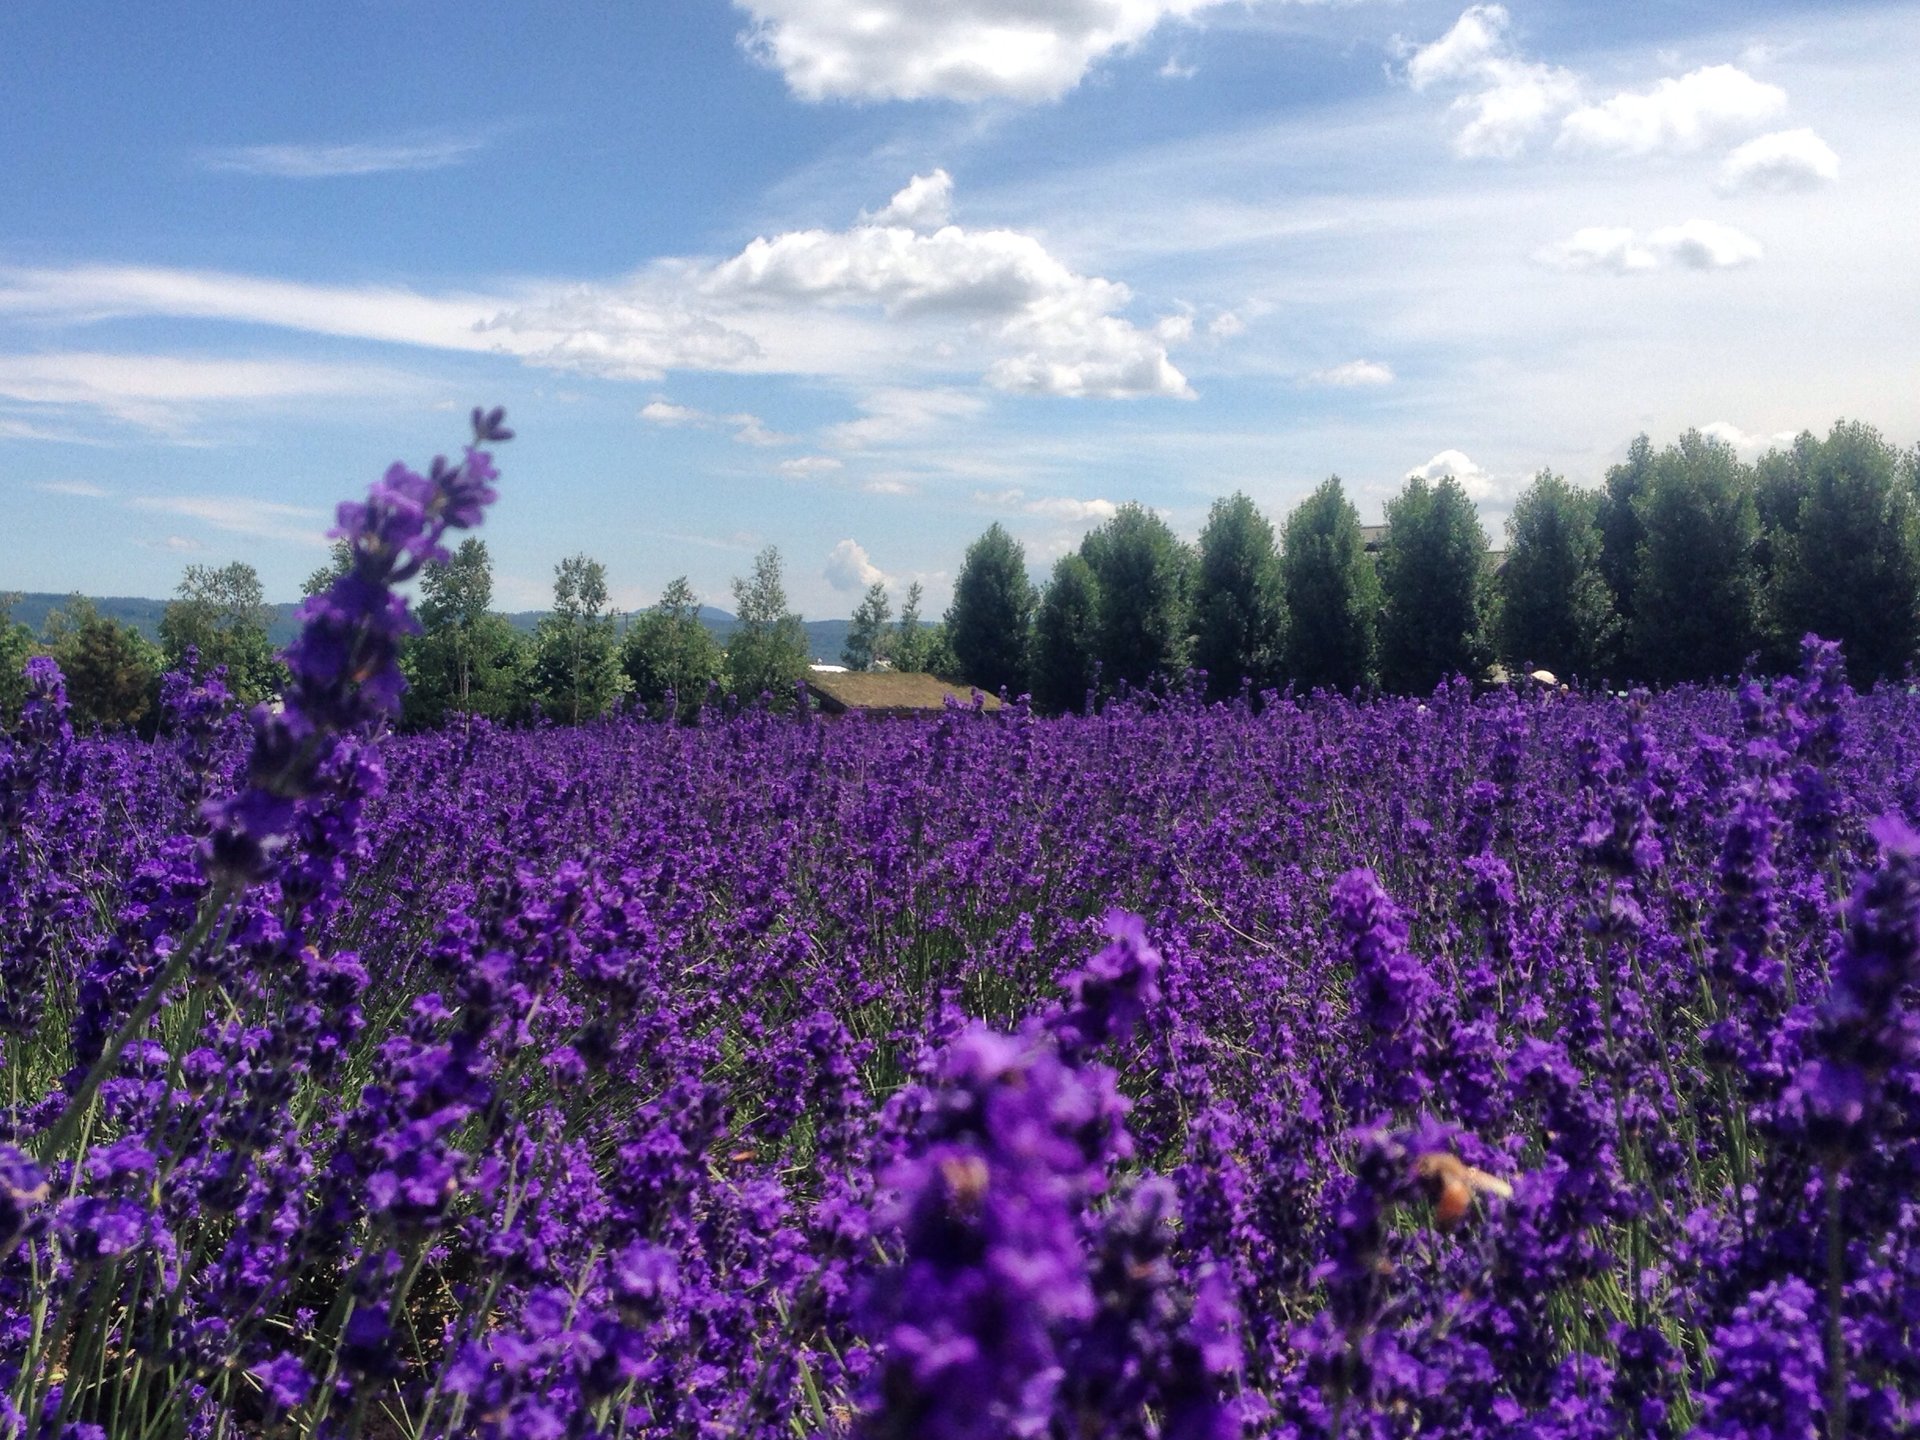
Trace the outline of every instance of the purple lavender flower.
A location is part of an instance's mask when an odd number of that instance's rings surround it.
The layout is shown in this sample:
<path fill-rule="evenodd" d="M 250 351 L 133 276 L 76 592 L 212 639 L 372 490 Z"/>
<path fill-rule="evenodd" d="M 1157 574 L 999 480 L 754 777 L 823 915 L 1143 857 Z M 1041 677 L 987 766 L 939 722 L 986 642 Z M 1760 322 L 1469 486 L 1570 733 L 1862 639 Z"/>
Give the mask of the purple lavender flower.
<path fill-rule="evenodd" d="M 363 502 L 342 502 L 332 535 L 348 543 L 351 567 L 324 592 L 305 601 L 297 614 L 301 631 L 282 656 L 291 677 L 279 705 L 258 705 L 251 718 L 255 738 L 243 792 L 213 807 L 201 861 L 211 875 L 242 884 L 260 878 L 291 838 L 297 800 L 323 788 L 363 789 L 368 778 L 344 739 L 397 715 L 405 683 L 398 662 L 400 641 L 419 628 L 393 587 L 415 577 L 426 563 L 446 558 L 439 541 L 447 529 L 472 527 L 497 494 L 491 483 L 497 475 L 488 452 L 471 446 L 457 467 L 437 456 L 425 477 L 396 462 Z M 475 444 L 512 436 L 501 424 L 501 412 L 474 413 Z"/>

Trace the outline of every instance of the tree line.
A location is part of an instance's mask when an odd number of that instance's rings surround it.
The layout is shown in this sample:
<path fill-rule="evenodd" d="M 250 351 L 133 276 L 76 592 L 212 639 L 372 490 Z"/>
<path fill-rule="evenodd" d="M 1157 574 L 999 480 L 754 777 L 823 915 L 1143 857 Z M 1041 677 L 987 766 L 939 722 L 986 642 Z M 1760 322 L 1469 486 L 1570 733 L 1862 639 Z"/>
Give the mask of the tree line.
<path fill-rule="evenodd" d="M 1565 678 L 1665 684 L 1789 666 L 1806 631 L 1841 641 L 1856 679 L 1899 678 L 1920 648 L 1920 449 L 1901 452 L 1867 424 L 1843 421 L 1747 464 L 1724 442 L 1694 430 L 1659 450 L 1642 434 L 1596 490 L 1542 470 L 1516 501 L 1501 551 L 1492 550 L 1475 505 L 1457 478 L 1410 478 L 1387 504 L 1383 532 L 1370 538 L 1337 475 L 1322 484 L 1275 526 L 1244 493 L 1216 500 L 1196 543 L 1184 543 L 1158 514 L 1128 503 L 1034 584 L 1023 547 L 997 522 L 968 546 L 945 617 L 924 619 L 917 582 L 895 615 L 884 581 L 871 585 L 854 614 L 842 660 L 851 668 L 926 671 L 991 692 L 1029 693 L 1042 713 L 1079 711 L 1113 693 L 1200 680 L 1211 699 L 1284 688 L 1426 693 L 1447 678 L 1546 668 Z M 422 576 L 418 635 L 405 647 L 407 725 L 435 726 L 452 713 L 581 723 L 624 701 L 690 718 L 717 696 L 789 704 L 810 660 L 807 636 L 786 595 L 780 551 L 768 546 L 732 585 L 737 624 L 723 644 L 707 626 L 685 577 L 673 581 L 653 608 L 624 619 L 611 607 L 605 565 L 579 554 L 556 566 L 553 607 L 527 636 L 494 610 L 488 547 L 472 538 Z M 245 702 L 272 694 L 280 685 L 258 573 L 240 561 L 225 567 L 189 566 L 152 642 L 77 596 L 35 635 L 0 612 L 0 715 L 17 706 L 20 664 L 35 650 L 53 654 L 65 673 L 76 719 L 107 726 L 151 723 L 159 675 L 195 652 L 203 665 L 226 665 L 230 685 Z M 323 590 L 347 562 L 340 548 L 303 588 Z"/>
<path fill-rule="evenodd" d="M 1030 585 L 1022 549 L 996 524 L 969 548 L 946 624 L 958 680 L 988 688 L 1028 689 L 1043 712 L 1078 711 L 1107 693 L 1169 683 L 1200 671 L 1210 699 L 1280 688 L 1425 693 L 1454 675 L 1480 679 L 1539 669 L 1615 684 L 1702 681 L 1791 666 L 1806 632 L 1841 641 L 1854 677 L 1865 682 L 1904 676 L 1920 648 L 1920 449 L 1901 452 L 1867 424 L 1839 421 L 1824 439 L 1810 433 L 1748 465 L 1722 440 L 1693 430 L 1659 450 L 1642 434 L 1596 490 L 1543 470 L 1517 499 L 1500 552 L 1492 549 L 1473 502 L 1458 479 L 1410 477 L 1386 506 L 1385 525 L 1371 541 L 1338 476 L 1325 481 L 1275 527 L 1243 493 L 1217 500 L 1195 545 L 1184 544 L 1158 515 L 1129 504 L 1056 563 L 1044 588 Z"/>

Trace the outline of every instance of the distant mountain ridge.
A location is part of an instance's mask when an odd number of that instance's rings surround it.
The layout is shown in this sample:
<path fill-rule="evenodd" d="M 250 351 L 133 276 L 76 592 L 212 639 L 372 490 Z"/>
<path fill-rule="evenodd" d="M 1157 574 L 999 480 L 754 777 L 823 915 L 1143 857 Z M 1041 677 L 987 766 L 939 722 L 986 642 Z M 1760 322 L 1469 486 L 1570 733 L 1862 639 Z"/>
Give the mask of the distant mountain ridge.
<path fill-rule="evenodd" d="M 132 626 L 150 640 L 157 641 L 159 623 L 168 601 L 141 597 L 87 596 L 104 616 Z M 804 621 L 812 659 L 818 662 L 838 662 L 847 640 L 850 619 Z M 71 595 L 34 592 L 21 594 L 11 611 L 12 618 L 40 634 L 49 614 L 70 602 Z M 270 604 L 269 638 L 277 648 L 290 642 L 295 634 L 295 603 Z M 737 617 L 714 606 L 702 606 L 698 616 L 722 644 L 738 625 Z M 506 617 L 517 630 L 530 634 L 547 611 L 508 612 Z"/>

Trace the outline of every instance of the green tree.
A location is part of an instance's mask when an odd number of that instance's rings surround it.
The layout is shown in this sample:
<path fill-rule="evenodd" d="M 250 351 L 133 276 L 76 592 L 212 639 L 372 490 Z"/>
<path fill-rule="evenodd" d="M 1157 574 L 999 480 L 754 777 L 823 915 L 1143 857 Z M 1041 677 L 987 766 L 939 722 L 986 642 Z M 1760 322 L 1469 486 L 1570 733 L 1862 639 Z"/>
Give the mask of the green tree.
<path fill-rule="evenodd" d="M 1288 679 L 1304 689 L 1325 688 L 1346 692 L 1371 680 L 1380 590 L 1373 562 L 1367 554 L 1357 512 L 1345 496 L 1340 478 L 1330 477 L 1291 513 L 1283 525 L 1280 564 L 1283 600 L 1288 621 L 1283 668 Z"/>
<path fill-rule="evenodd" d="M 1024 548 L 997 521 L 968 547 L 945 622 L 959 680 L 991 694 L 1022 689 L 1027 680 L 1030 636 L 1036 602 L 1035 588 L 1028 576 Z"/>
<path fill-rule="evenodd" d="M 188 648 L 197 649 L 203 666 L 227 665 L 229 686 L 241 702 L 249 705 L 280 689 L 283 674 L 268 636 L 269 612 L 259 577 L 253 566 L 237 561 L 221 568 L 189 564 L 177 589 L 177 598 L 165 607 L 158 629 L 167 668 L 181 668 Z"/>
<path fill-rule="evenodd" d="M 1760 638 L 1760 596 L 1755 558 L 1758 524 L 1751 476 L 1728 445 L 1692 429 L 1654 458 L 1651 478 L 1633 503 L 1642 535 L 1633 585 L 1634 605 L 1630 634 L 1633 664 L 1639 676 L 1658 683 L 1736 675 Z"/>
<path fill-rule="evenodd" d="M 154 706 L 163 662 L 160 650 L 131 627 L 101 614 L 91 600 L 75 594 L 63 608 L 48 615 L 45 627 L 46 648 L 63 671 L 74 723 L 110 727 L 136 726 Z"/>
<path fill-rule="evenodd" d="M 1386 507 L 1387 534 L 1377 564 L 1382 605 L 1378 633 L 1380 678 L 1387 690 L 1424 695 L 1450 676 L 1482 677 L 1491 661 L 1487 621 L 1489 590 L 1488 543 L 1473 502 L 1455 477 L 1448 475 L 1435 482 L 1413 475 Z"/>
<path fill-rule="evenodd" d="M 17 591 L 0 595 L 0 729 L 9 728 L 16 722 L 26 695 L 26 687 L 22 672 L 24 666 L 35 650 L 33 633 L 29 627 L 12 619 L 12 609 L 22 599 Z"/>
<path fill-rule="evenodd" d="M 1161 518 L 1136 503 L 1129 503 L 1084 539 L 1079 550 L 1093 573 L 1100 598 L 1097 614 L 1096 647 L 1103 685 L 1109 692 L 1124 684 L 1140 690 L 1156 680 L 1176 678 L 1189 661 L 1189 609 L 1193 564 L 1191 553 Z"/>
<path fill-rule="evenodd" d="M 1597 522 L 1601 533 L 1601 572 L 1612 593 L 1615 611 L 1624 630 L 1631 627 L 1636 610 L 1636 587 L 1639 568 L 1639 550 L 1644 534 L 1638 502 L 1653 477 L 1655 452 L 1648 436 L 1642 433 L 1630 443 L 1625 461 L 1607 469 L 1604 493 L 1599 501 Z"/>
<path fill-rule="evenodd" d="M 1100 601 L 1098 582 L 1091 568 L 1079 553 L 1068 553 L 1057 562 L 1038 605 L 1031 659 L 1032 670 L 1029 688 L 1035 707 L 1047 715 L 1081 711 L 1095 685 Z"/>
<path fill-rule="evenodd" d="M 533 695 L 547 713 L 574 725 L 601 715 L 620 693 L 624 680 L 619 663 L 616 619 L 611 609 L 604 564 L 578 553 L 557 565 L 553 609 L 536 626 L 533 649 Z"/>
<path fill-rule="evenodd" d="M 1613 596 L 1600 569 L 1602 542 L 1598 525 L 1601 493 L 1574 487 L 1562 476 L 1543 469 L 1517 502 L 1507 526 L 1508 552 L 1498 578 L 1500 596 L 1497 630 L 1499 656 L 1509 668 L 1535 664 L 1557 672 L 1598 677 L 1614 656 L 1620 628 L 1613 606 Z"/>
<path fill-rule="evenodd" d="M 1244 678 L 1260 690 L 1277 683 L 1285 625 L 1285 615 L 1278 547 L 1272 525 L 1245 494 L 1238 493 L 1215 501 L 1199 540 L 1192 610 L 1194 664 L 1206 672 L 1208 697 L 1218 699 L 1236 694 Z"/>
<path fill-rule="evenodd" d="M 1915 496 L 1903 477 L 1902 455 L 1869 425 L 1841 420 L 1823 441 L 1803 434 L 1786 462 L 1795 482 L 1784 491 L 1798 501 L 1788 515 L 1775 508 L 1769 615 L 1779 649 L 1789 653 L 1807 631 L 1842 643 L 1852 675 L 1863 682 L 1902 675 L 1920 645 L 1920 535 Z"/>
<path fill-rule="evenodd" d="M 421 597 L 417 612 L 424 631 L 406 646 L 404 663 L 410 686 L 406 699 L 406 721 L 411 727 L 438 726 L 450 714 L 476 714 L 502 719 L 518 710 L 525 663 L 524 642 L 505 617 L 492 612 L 492 576 L 490 554 L 484 541 L 470 537 L 443 563 L 428 566 L 421 575 Z"/>
<path fill-rule="evenodd" d="M 890 642 L 890 658 L 895 669 L 904 673 L 928 673 L 936 656 L 937 638 L 923 622 L 920 611 L 923 593 L 920 583 L 915 581 L 910 584 L 903 600 L 898 621 L 893 630 Z"/>
<path fill-rule="evenodd" d="M 809 644 L 801 617 L 789 609 L 783 581 L 783 564 L 778 548 L 769 545 L 756 556 L 751 577 L 733 579 L 737 625 L 727 643 L 728 686 L 741 700 L 751 701 L 765 692 L 777 710 L 791 707 L 795 686 L 805 677 L 809 658 Z"/>
<path fill-rule="evenodd" d="M 655 606 L 632 621 L 622 642 L 622 666 L 635 694 L 658 715 L 671 692 L 679 718 L 690 719 L 699 713 L 706 700 L 709 685 L 723 680 L 726 660 L 718 643 L 700 618 L 698 601 L 684 575 L 670 582 Z"/>
<path fill-rule="evenodd" d="M 888 633 L 892 612 L 884 581 L 876 580 L 869 586 L 854 614 L 842 654 L 842 662 L 854 671 L 868 671 L 885 658 L 888 647 Z"/>

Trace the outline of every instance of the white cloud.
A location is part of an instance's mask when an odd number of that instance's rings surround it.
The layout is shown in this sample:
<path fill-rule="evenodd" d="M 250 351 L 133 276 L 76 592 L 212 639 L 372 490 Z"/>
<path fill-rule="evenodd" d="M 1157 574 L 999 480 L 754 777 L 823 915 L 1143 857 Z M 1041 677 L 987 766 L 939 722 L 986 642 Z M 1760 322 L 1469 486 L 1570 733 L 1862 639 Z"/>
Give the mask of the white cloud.
<path fill-rule="evenodd" d="M 778 469 L 785 474 L 801 478 L 832 473 L 841 470 L 844 462 L 835 457 L 823 455 L 807 455 L 779 461 Z"/>
<path fill-rule="evenodd" d="M 1079 274 L 1058 260 L 1034 237 L 1011 229 L 972 231 L 949 225 L 926 235 L 902 225 L 864 224 L 845 231 L 806 230 L 759 238 L 706 274 L 698 287 L 709 299 L 741 307 L 877 308 L 891 320 L 954 324 L 1006 351 L 989 365 L 985 378 L 998 388 L 1077 396 L 1192 395 L 1186 380 L 1168 358 L 1164 339 L 1115 314 L 1132 300 L 1127 285 Z"/>
<path fill-rule="evenodd" d="M 1118 506 L 1104 498 L 1082 499 L 1067 497 L 1032 497 L 1020 488 L 1009 488 L 998 491 L 975 491 L 973 498 L 976 503 L 995 510 L 1009 511 L 1067 523 L 1082 523 L 1111 519 L 1117 512 Z"/>
<path fill-rule="evenodd" d="M 1567 239 L 1542 249 L 1536 257 L 1544 263 L 1566 270 L 1608 271 L 1623 274 L 1657 268 L 1660 258 L 1639 239 L 1630 227 L 1583 227 Z"/>
<path fill-rule="evenodd" d="M 919 439 L 960 419 L 979 415 L 987 406 L 979 396 L 958 390 L 933 388 L 883 387 L 860 398 L 861 418 L 831 426 L 825 433 L 829 442 L 843 448 L 857 449 Z"/>
<path fill-rule="evenodd" d="M 1223 311 L 1208 322 L 1207 333 L 1213 338 L 1223 340 L 1232 339 L 1246 332 L 1247 324 L 1237 313 L 1230 311 Z"/>
<path fill-rule="evenodd" d="M 953 184 L 951 177 L 945 169 L 936 169 L 929 175 L 912 177 L 907 185 L 894 194 L 887 206 L 875 214 L 862 213 L 862 223 L 885 227 L 900 226 L 917 231 L 936 230 L 947 224 L 950 218 Z"/>
<path fill-rule="evenodd" d="M 1755 191 L 1778 193 L 1810 190 L 1836 181 L 1839 173 L 1839 159 L 1835 153 L 1810 127 L 1765 134 L 1734 149 L 1722 164 L 1717 187 L 1724 193 Z"/>
<path fill-rule="evenodd" d="M 1449 448 L 1438 453 L 1423 464 L 1408 471 L 1406 479 L 1420 478 L 1431 482 L 1452 476 L 1469 498 L 1478 501 L 1494 498 L 1501 491 L 1501 483 L 1481 466 L 1460 450 Z"/>
<path fill-rule="evenodd" d="M 914 493 L 916 488 L 907 481 L 892 476 L 878 476 L 870 479 L 862 483 L 861 489 L 866 493 L 896 496 Z"/>
<path fill-rule="evenodd" d="M 1735 228 L 1700 219 L 1693 219 L 1655 231 L 1649 236 L 1649 244 L 1655 253 L 1682 267 L 1699 270 L 1716 270 L 1736 268 L 1759 262 L 1764 253 L 1758 241 Z"/>
<path fill-rule="evenodd" d="M 836 590 L 845 591 L 863 590 L 888 578 L 879 568 L 872 564 L 866 551 L 857 541 L 850 538 L 839 541 L 829 553 L 823 573 L 824 577 Z"/>
<path fill-rule="evenodd" d="M 653 424 L 669 427 L 700 423 L 710 418 L 706 413 L 696 409 L 657 399 L 643 406 L 639 412 L 639 417 Z"/>
<path fill-rule="evenodd" d="M 0 356 L 0 397 L 35 405 L 88 408 L 132 424 L 163 431 L 175 429 L 203 403 L 285 400 L 388 393 L 409 383 L 404 378 L 382 370 L 289 360 L 237 360 L 79 352 Z"/>
<path fill-rule="evenodd" d="M 1030 102 L 1055 99 L 1072 89 L 1099 59 L 1137 43 L 1169 17 L 1185 18 L 1222 0 L 896 0 L 734 0 L 756 23 L 742 38 L 752 56 L 781 72 L 793 93 L 807 100 L 1011 99 Z"/>
<path fill-rule="evenodd" d="M 301 544 L 324 544 L 326 524 L 323 513 L 312 508 L 239 496 L 186 495 L 182 496 L 141 496 L 128 502 L 134 509 L 195 519 L 218 530 L 249 537 Z"/>
<path fill-rule="evenodd" d="M 1749 433 L 1726 421 L 1716 421 L 1699 428 L 1702 434 L 1726 443 L 1744 459 L 1752 460 L 1771 450 L 1790 447 L 1796 437 L 1796 432 L 1790 430 L 1763 434 Z"/>
<path fill-rule="evenodd" d="M 1463 89 L 1450 108 L 1463 121 L 1452 142 L 1455 152 L 1466 157 L 1511 158 L 1554 116 L 1579 101 L 1579 81 L 1569 70 L 1524 58 L 1515 50 L 1508 36 L 1510 17 L 1503 5 L 1471 5 L 1441 39 L 1414 50 L 1406 65 L 1407 82 L 1418 92 L 1437 86 Z"/>
<path fill-rule="evenodd" d="M 90 498 L 103 498 L 109 495 L 109 491 L 101 486 L 92 482 L 69 480 L 52 480 L 37 483 L 34 488 L 44 493 L 73 497 Z"/>
<path fill-rule="evenodd" d="M 1199 73 L 1198 65 L 1181 63 L 1177 56 L 1170 55 L 1156 73 L 1161 79 L 1177 80 L 1191 79 Z"/>
<path fill-rule="evenodd" d="M 524 283 L 501 295 L 425 295 L 389 287 L 316 286 L 230 274 L 119 266 L 82 266 L 64 270 L 0 268 L 0 314 L 79 322 L 154 315 L 272 325 L 314 333 L 453 350 L 507 353 L 532 365 L 617 379 L 657 380 L 674 370 L 800 374 L 897 383 L 911 373 L 943 377 L 968 368 L 998 387 L 1072 396 L 1191 395 L 1189 384 L 1167 355 L 1168 339 L 1123 317 L 1133 297 L 1126 284 L 1072 270 L 1032 235 L 1009 229 L 968 230 L 948 224 L 926 234 L 914 228 L 940 218 L 951 192 L 951 179 L 938 171 L 910 182 L 880 215 L 913 223 L 858 223 L 847 229 L 793 231 L 756 239 L 728 260 L 662 259 L 612 284 Z"/>
<path fill-rule="evenodd" d="M 203 542 L 187 537 L 174 534 L 170 534 L 163 537 L 153 538 L 143 538 L 137 541 L 143 547 L 177 553 L 189 553 L 203 551 L 208 548 Z"/>
<path fill-rule="evenodd" d="M 489 143 L 483 136 L 438 136 L 383 142 L 335 144 L 271 144 L 229 148 L 208 152 L 202 159 L 211 170 L 294 179 L 350 177 L 398 171 L 434 170 L 459 165 L 472 159 Z"/>
<path fill-rule="evenodd" d="M 0 268 L 0 314 L 28 315 L 82 322 L 146 315 L 264 324 L 328 335 L 472 351 L 500 348 L 479 329 L 504 302 L 475 296 L 428 297 L 393 287 L 327 287 L 216 272 L 131 266 L 86 265 L 63 269 Z"/>
<path fill-rule="evenodd" d="M 769 448 L 793 443 L 794 437 L 769 429 L 758 416 L 745 412 L 718 414 L 656 398 L 641 408 L 638 416 L 649 423 L 669 428 L 684 426 L 705 429 L 732 427 L 735 442 Z"/>
<path fill-rule="evenodd" d="M 1362 359 L 1358 359 L 1312 373 L 1306 378 L 1313 383 L 1339 388 L 1373 387 L 1391 384 L 1396 376 L 1388 364 Z"/>
<path fill-rule="evenodd" d="M 1723 64 L 1699 68 L 1678 78 L 1667 77 L 1645 92 L 1622 92 L 1601 103 L 1577 109 L 1563 119 L 1557 144 L 1568 149 L 1628 156 L 1697 149 L 1717 139 L 1764 122 L 1785 107 L 1787 96 L 1782 88 L 1756 79 L 1734 66 Z"/>
<path fill-rule="evenodd" d="M 1629 227 L 1587 227 L 1537 253 L 1536 259 L 1556 268 L 1574 271 L 1600 271 L 1623 275 L 1672 266 L 1696 270 L 1721 270 L 1737 268 L 1758 262 L 1765 253 L 1757 240 L 1735 228 L 1698 218 L 1655 230 L 1643 240 Z"/>

